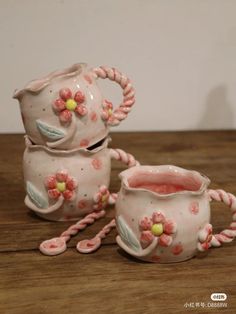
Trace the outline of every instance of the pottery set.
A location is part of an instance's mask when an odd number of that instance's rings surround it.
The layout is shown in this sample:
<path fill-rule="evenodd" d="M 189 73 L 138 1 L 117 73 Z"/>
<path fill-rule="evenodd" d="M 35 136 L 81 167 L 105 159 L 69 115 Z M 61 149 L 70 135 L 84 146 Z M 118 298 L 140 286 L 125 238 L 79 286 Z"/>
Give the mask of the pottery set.
<path fill-rule="evenodd" d="M 23 168 L 26 192 L 25 204 L 38 215 L 49 220 L 73 220 L 83 217 L 87 214 L 104 209 L 110 203 L 114 203 L 114 199 L 108 190 L 110 181 L 111 161 L 112 157 L 130 166 L 138 164 L 131 155 L 119 149 L 108 149 L 109 135 L 109 126 L 117 125 L 126 118 L 134 103 L 134 90 L 129 79 L 114 68 L 104 67 L 89 69 L 86 64 L 76 64 L 66 69 L 61 71 L 56 71 L 40 79 L 32 81 L 23 89 L 15 92 L 13 97 L 19 100 L 22 117 L 26 133 L 26 147 L 23 160 Z M 112 103 L 104 99 L 96 82 L 97 78 L 107 78 L 119 84 L 123 91 L 123 102 L 114 111 Z"/>
<path fill-rule="evenodd" d="M 157 166 L 140 166 L 133 156 L 120 149 L 111 149 L 107 146 L 110 140 L 108 127 L 117 125 L 126 118 L 134 103 L 134 90 L 129 79 L 114 68 L 104 67 L 89 69 L 86 64 L 76 64 L 67 69 L 54 72 L 41 79 L 32 81 L 23 89 L 15 92 L 14 97 L 18 99 L 26 132 L 25 141 L 26 145 L 23 161 L 23 168 L 26 191 L 25 204 L 38 215 L 43 218 L 56 221 L 79 220 L 58 237 L 43 242 L 40 246 L 41 252 L 47 255 L 57 255 L 65 251 L 67 247 L 66 243 L 76 234 L 105 215 L 105 209 L 108 204 L 115 204 L 115 217 L 92 239 L 78 242 L 77 250 L 82 253 L 89 253 L 98 249 L 102 240 L 115 226 L 118 233 L 116 240 L 119 246 L 129 254 L 144 261 L 163 263 L 179 262 L 192 258 L 199 252 L 207 251 L 211 247 L 218 247 L 233 240 L 236 236 L 236 196 L 221 190 L 208 190 L 210 180 L 200 173 L 169 165 Z M 233 216 L 231 226 L 218 234 L 212 234 L 212 226 L 210 222 L 210 200 L 221 201 L 231 208 Z M 119 84 L 123 91 L 123 102 L 116 108 L 104 98 L 96 82 L 98 78 L 107 78 Z M 118 194 L 110 193 L 109 189 L 112 158 L 121 161 L 129 168 L 120 174 L 121 186 Z"/>

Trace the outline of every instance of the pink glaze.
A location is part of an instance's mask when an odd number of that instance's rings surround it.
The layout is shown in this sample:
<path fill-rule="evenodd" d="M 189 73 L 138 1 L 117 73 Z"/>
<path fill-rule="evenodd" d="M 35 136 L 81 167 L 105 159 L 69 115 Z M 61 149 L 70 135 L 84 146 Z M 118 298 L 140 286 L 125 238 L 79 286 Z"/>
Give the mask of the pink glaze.
<path fill-rule="evenodd" d="M 174 193 L 184 191 L 197 191 L 201 188 L 202 182 L 199 177 L 190 172 L 188 173 L 181 173 L 177 175 L 175 173 L 168 170 L 166 172 L 156 173 L 141 171 L 143 172 L 138 172 L 130 177 L 128 180 L 129 188 L 144 189 L 149 190 L 158 194 L 162 194 L 162 195 Z"/>
<path fill-rule="evenodd" d="M 131 185 L 131 187 L 135 188 L 139 188 L 148 190 L 152 191 L 156 193 L 165 195 L 166 194 L 175 193 L 180 191 L 184 191 L 185 190 L 184 186 L 172 184 L 159 184 L 149 183 L 151 184 L 145 183 L 147 184 L 143 183 L 142 185 L 142 183 L 135 186 L 136 185 Z"/>
<path fill-rule="evenodd" d="M 45 145 L 51 148 L 64 149 L 70 150 L 78 147 L 84 139 L 88 140 L 89 145 L 93 145 L 109 134 L 109 126 L 115 126 L 125 119 L 131 110 L 135 101 L 134 94 L 134 89 L 128 78 L 115 69 L 107 67 L 90 68 L 85 64 L 79 63 L 60 71 L 55 71 L 40 79 L 34 80 L 27 84 L 23 89 L 15 91 L 14 96 L 19 102 L 22 115 L 24 118 L 24 125 L 26 133 L 35 144 L 41 145 Z M 110 106 L 104 117 L 104 104 L 105 100 L 97 83 L 97 78 L 107 79 L 120 85 L 123 93 L 123 102 L 113 110 L 110 110 Z"/>
<path fill-rule="evenodd" d="M 210 182 L 208 178 L 195 171 L 188 170 L 174 166 L 167 165 L 165 166 L 136 166 L 125 171 L 120 174 L 122 181 L 121 189 L 118 195 L 116 206 L 116 220 L 119 236 L 117 236 L 117 243 L 128 253 L 143 260 L 152 262 L 167 263 L 187 260 L 196 255 L 198 251 L 202 252 L 207 250 L 213 246 L 218 247 L 225 243 L 231 242 L 236 236 L 236 197 L 233 195 L 222 190 L 206 190 Z M 229 206 L 232 212 L 232 222 L 229 227 L 218 234 L 212 235 L 213 228 L 210 222 L 210 207 L 209 203 L 211 200 L 220 201 Z"/>
<path fill-rule="evenodd" d="M 74 220 L 84 216 L 96 210 L 100 210 L 106 207 L 110 199 L 116 199 L 110 194 L 108 189 L 110 180 L 111 163 L 111 159 L 118 155 L 112 153 L 117 150 L 107 148 L 109 138 L 104 139 L 100 144 L 92 148 L 88 149 L 80 147 L 72 150 L 61 150 L 51 149 L 42 145 L 35 145 L 26 136 L 26 147 L 23 162 L 23 168 L 26 190 L 27 194 L 25 200 L 25 204 L 37 214 L 41 217 L 50 220 Z M 133 156 L 119 149 L 119 160 L 129 167 L 135 166 L 137 163 Z"/>
<path fill-rule="evenodd" d="M 209 223 L 210 215 L 209 199 L 206 193 L 206 189 L 209 183 L 209 179 L 194 171 L 190 171 L 177 167 L 176 166 L 139 166 L 128 169 L 120 174 L 122 181 L 121 187 L 116 204 L 116 219 L 119 236 L 117 239 L 118 244 L 128 253 L 146 261 L 163 263 L 176 262 L 186 260 L 197 254 L 198 247 L 205 248 L 205 237 L 202 241 L 200 246 L 199 244 L 198 233 Z M 193 208 L 194 214 L 190 209 Z"/>

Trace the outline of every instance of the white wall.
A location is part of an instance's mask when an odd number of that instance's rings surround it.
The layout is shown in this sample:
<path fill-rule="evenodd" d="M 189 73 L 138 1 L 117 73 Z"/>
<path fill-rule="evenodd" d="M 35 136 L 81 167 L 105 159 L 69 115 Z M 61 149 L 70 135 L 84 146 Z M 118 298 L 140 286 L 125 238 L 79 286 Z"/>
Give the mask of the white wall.
<path fill-rule="evenodd" d="M 44 75 L 53 70 L 65 67 L 76 62 L 88 62 L 91 66 L 104 65 L 114 66 L 130 75 L 137 91 L 135 106 L 131 116 L 115 130 L 169 130 L 225 128 L 236 128 L 236 4 L 236 0 L 101 0 L 0 0 L 0 57 L 1 99 L 0 132 L 22 132 L 23 128 L 17 102 L 11 98 L 14 89 L 23 87 L 27 81 Z M 121 99 L 120 90 L 108 82 L 101 84 L 115 104 Z"/>

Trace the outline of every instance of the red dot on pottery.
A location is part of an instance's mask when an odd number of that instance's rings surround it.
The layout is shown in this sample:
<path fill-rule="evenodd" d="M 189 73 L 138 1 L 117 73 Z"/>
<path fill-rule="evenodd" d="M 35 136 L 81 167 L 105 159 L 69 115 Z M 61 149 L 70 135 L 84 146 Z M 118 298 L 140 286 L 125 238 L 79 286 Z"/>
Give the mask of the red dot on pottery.
<path fill-rule="evenodd" d="M 197 215 L 199 211 L 199 203 L 196 201 L 192 201 L 194 202 L 190 203 L 189 209 L 192 214 Z"/>
<path fill-rule="evenodd" d="M 86 247 L 93 247 L 94 245 L 95 244 L 91 241 L 92 242 L 88 241 L 86 245 L 88 246 Z"/>
<path fill-rule="evenodd" d="M 65 215 L 67 216 L 64 216 L 64 220 L 71 220 L 72 218 L 73 217 L 69 215 Z"/>
<path fill-rule="evenodd" d="M 53 244 L 52 244 L 48 247 L 51 248 L 57 248 L 57 245 Z"/>
<path fill-rule="evenodd" d="M 84 79 L 90 84 L 92 84 L 92 80 L 90 76 L 88 75 L 84 75 Z"/>
<path fill-rule="evenodd" d="M 87 147 L 89 144 L 89 140 L 87 139 L 82 139 L 80 142 L 80 146 L 83 147 Z"/>
<path fill-rule="evenodd" d="M 180 244 L 176 244 L 174 247 L 173 245 L 172 252 L 174 255 L 178 255 L 183 252 L 183 248 L 182 244 L 178 243 Z"/>
<path fill-rule="evenodd" d="M 87 201 L 83 199 L 79 201 L 77 207 L 80 209 L 84 209 L 87 205 Z"/>
<path fill-rule="evenodd" d="M 100 159 L 96 158 L 95 157 L 92 161 L 92 165 L 96 171 L 97 170 L 98 170 L 102 168 L 102 163 Z"/>
<path fill-rule="evenodd" d="M 154 255 L 156 256 L 154 256 L 150 259 L 154 262 L 159 262 L 160 260 L 160 256 Z"/>
<path fill-rule="evenodd" d="M 97 116 L 96 112 L 92 111 L 94 112 L 91 112 L 90 117 L 91 121 L 96 122 L 97 120 Z"/>

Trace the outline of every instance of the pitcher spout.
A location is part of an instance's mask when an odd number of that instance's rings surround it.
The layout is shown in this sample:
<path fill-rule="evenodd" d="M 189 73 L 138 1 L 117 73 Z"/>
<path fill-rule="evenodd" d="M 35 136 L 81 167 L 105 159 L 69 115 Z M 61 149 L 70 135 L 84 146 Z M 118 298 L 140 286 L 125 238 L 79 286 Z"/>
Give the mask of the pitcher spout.
<path fill-rule="evenodd" d="M 54 79 L 65 77 L 69 77 L 78 75 L 82 70 L 83 68 L 87 67 L 87 63 L 76 63 L 71 66 L 66 68 L 62 70 L 57 70 L 50 73 L 42 78 L 33 80 L 28 83 L 23 89 L 14 91 L 13 98 L 19 100 L 23 97 L 26 92 L 30 92 L 32 94 L 36 94 L 38 93 L 51 83 Z"/>

